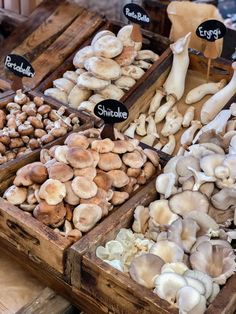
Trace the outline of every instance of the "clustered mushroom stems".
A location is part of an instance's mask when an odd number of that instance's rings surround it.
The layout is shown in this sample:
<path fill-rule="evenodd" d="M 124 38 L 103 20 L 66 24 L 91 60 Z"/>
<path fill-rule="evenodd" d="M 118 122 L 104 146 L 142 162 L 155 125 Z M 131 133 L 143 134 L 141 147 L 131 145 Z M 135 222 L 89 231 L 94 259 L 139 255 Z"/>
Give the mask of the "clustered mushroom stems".
<path fill-rule="evenodd" d="M 74 114 L 66 115 L 66 109 L 63 105 L 57 110 L 53 109 L 47 104 L 44 103 L 44 99 L 36 96 L 32 100 L 20 90 L 18 90 L 12 102 L 8 103 L 4 109 L 0 109 L 0 164 L 7 162 L 41 147 L 66 134 L 72 130 L 78 130 L 80 121 L 78 117 Z"/>
<path fill-rule="evenodd" d="M 188 150 L 184 150 L 184 154 L 171 158 L 164 168 L 162 173 L 156 177 L 156 189 L 160 196 L 157 200 L 150 203 L 147 207 L 140 205 L 134 209 L 134 219 L 130 229 L 121 228 L 115 239 L 96 249 L 96 256 L 116 269 L 129 275 L 137 283 L 150 289 L 161 298 L 179 308 L 179 313 L 198 314 L 204 314 L 208 305 L 212 303 L 222 287 L 226 282 L 236 271 L 235 241 L 236 237 L 236 156 L 235 152 L 236 135 L 234 131 L 228 135 L 226 123 L 224 129 L 226 133 L 217 134 L 214 129 L 202 133 L 198 138 L 198 143 L 190 146 Z M 228 110 L 230 114 L 234 114 L 235 104 Z"/>
<path fill-rule="evenodd" d="M 236 74 L 236 63 L 231 64 L 234 71 L 233 76 L 229 83 L 224 78 L 218 82 L 211 82 L 202 84 L 194 88 L 188 92 L 185 99 L 185 104 L 190 105 L 183 115 L 177 110 L 181 102 L 177 103 L 184 95 L 186 75 L 189 65 L 189 53 L 188 49 L 191 33 L 188 33 L 185 37 L 181 38 L 174 43 L 170 45 L 173 55 L 173 61 L 171 69 L 163 86 L 157 88 L 150 102 L 147 114 L 142 112 L 134 121 L 130 123 L 124 133 L 132 138 L 137 137 L 142 142 L 168 154 L 173 154 L 176 148 L 177 141 L 175 136 L 180 129 L 186 128 L 180 138 L 180 149 L 190 146 L 194 141 L 195 136 L 198 131 L 205 132 L 205 129 L 215 129 L 218 133 L 222 132 L 218 128 L 222 129 L 221 125 L 225 118 L 220 115 L 223 107 L 236 92 L 235 84 Z M 207 95 L 212 95 L 207 101 L 203 103 L 200 116 L 200 121 L 195 119 L 195 105 Z M 229 130 L 236 130 L 236 123 L 233 117 L 229 124 Z M 164 124 L 159 135 L 157 128 L 162 121 Z"/>
<path fill-rule="evenodd" d="M 40 155 L 40 161 L 28 164 L 18 170 L 12 186 L 7 189 L 3 196 L 8 202 L 18 206 L 46 225 L 52 228 L 56 232 L 75 241 L 82 237 L 82 233 L 87 232 L 96 225 L 102 217 L 106 217 L 113 208 L 125 202 L 140 185 L 145 185 L 160 169 L 158 153 L 150 149 L 142 149 L 139 145 L 139 141 L 135 139 L 129 139 L 115 129 L 117 139 L 113 141 L 109 138 L 101 139 L 99 129 L 88 129 L 88 130 L 72 133 L 66 138 L 64 145 L 56 145 L 49 149 L 42 149 Z"/>
<path fill-rule="evenodd" d="M 142 46 L 142 42 L 136 42 L 131 39 L 133 29 L 133 25 L 126 25 L 118 32 L 117 36 L 112 32 L 108 30 L 104 30 L 97 33 L 93 38 L 90 46 L 86 46 L 79 50 L 74 56 L 73 63 L 75 70 L 69 70 L 64 73 L 62 78 L 59 78 L 53 81 L 53 87 L 44 91 L 44 94 L 53 98 L 73 108 L 80 110 L 86 110 L 93 114 L 94 108 L 97 103 L 106 99 L 113 99 L 120 100 L 123 96 L 143 75 L 159 57 L 157 54 L 150 50 L 141 50 Z"/>

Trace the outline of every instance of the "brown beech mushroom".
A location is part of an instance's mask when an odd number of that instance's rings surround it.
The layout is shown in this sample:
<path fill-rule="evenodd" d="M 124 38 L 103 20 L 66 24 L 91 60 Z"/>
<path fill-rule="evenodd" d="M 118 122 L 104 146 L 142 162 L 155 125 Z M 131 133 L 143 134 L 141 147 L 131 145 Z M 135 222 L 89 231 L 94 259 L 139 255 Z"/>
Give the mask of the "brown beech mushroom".
<path fill-rule="evenodd" d="M 74 209 L 73 216 L 73 223 L 76 229 L 80 230 L 82 232 L 86 232 L 93 228 L 96 223 L 101 219 L 102 215 L 102 210 L 98 205 L 92 204 L 81 204 Z"/>
<path fill-rule="evenodd" d="M 61 202 L 55 205 L 50 205 L 46 202 L 45 201 L 41 201 L 35 208 L 33 212 L 34 217 L 43 223 L 47 225 L 51 225 L 56 224 L 62 221 L 65 217 L 66 213 L 66 209 L 63 203 L 64 202 Z"/>
<path fill-rule="evenodd" d="M 3 197 L 7 199 L 10 203 L 15 205 L 19 205 L 25 202 L 25 201 L 27 197 L 27 189 L 23 187 L 18 187 L 14 185 L 13 185 L 7 189 L 4 194 Z"/>
<path fill-rule="evenodd" d="M 56 205 L 60 203 L 66 195 L 66 189 L 65 185 L 58 180 L 50 179 L 46 180 L 41 186 L 39 190 L 39 196 L 40 198 L 45 200 L 49 205 Z"/>

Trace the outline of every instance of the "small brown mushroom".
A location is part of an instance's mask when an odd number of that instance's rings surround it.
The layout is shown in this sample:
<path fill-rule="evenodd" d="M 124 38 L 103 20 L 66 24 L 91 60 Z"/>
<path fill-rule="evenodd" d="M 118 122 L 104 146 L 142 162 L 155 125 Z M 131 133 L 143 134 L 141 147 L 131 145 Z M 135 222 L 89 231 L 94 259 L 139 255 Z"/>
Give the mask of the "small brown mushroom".
<path fill-rule="evenodd" d="M 112 184 L 112 178 L 106 173 L 102 171 L 99 171 L 94 179 L 94 181 L 98 187 L 99 188 L 103 189 L 103 190 L 107 191 L 111 188 Z"/>
<path fill-rule="evenodd" d="M 99 153 L 108 153 L 112 151 L 114 147 L 114 145 L 113 141 L 108 138 L 107 138 L 103 140 L 94 140 L 91 145 L 91 148 Z"/>
<path fill-rule="evenodd" d="M 49 178 L 58 180 L 63 183 L 72 179 L 74 175 L 73 170 L 70 166 L 65 164 L 61 162 L 55 162 L 55 163 L 48 167 L 48 172 Z"/>
<path fill-rule="evenodd" d="M 38 139 L 31 138 L 33 139 L 30 139 L 28 144 L 29 148 L 33 150 L 39 148 L 40 147 L 40 143 L 36 140 Z"/>
<path fill-rule="evenodd" d="M 75 147 L 87 149 L 89 145 L 89 141 L 87 137 L 81 134 L 77 133 L 72 133 L 66 138 L 65 143 L 68 147 Z"/>
<path fill-rule="evenodd" d="M 41 105 L 38 109 L 38 113 L 42 115 L 48 114 L 51 110 L 51 107 L 48 105 Z"/>
<path fill-rule="evenodd" d="M 81 169 L 84 168 L 91 167 L 93 164 L 93 157 L 90 151 L 77 147 L 71 147 L 67 150 L 66 155 L 66 159 L 72 167 Z"/>
<path fill-rule="evenodd" d="M 40 188 L 39 192 L 39 196 L 40 198 L 45 200 L 49 205 L 56 205 L 60 203 L 66 195 L 66 188 L 64 184 L 57 180 L 49 179 L 43 183 Z"/>
<path fill-rule="evenodd" d="M 6 190 L 3 196 L 5 198 L 12 204 L 17 205 L 24 203 L 27 197 L 27 189 L 23 187 L 18 187 L 14 185 L 12 185 Z"/>
<path fill-rule="evenodd" d="M 45 201 L 41 201 L 35 208 L 33 212 L 33 216 L 40 221 L 46 225 L 54 225 L 60 223 L 65 217 L 66 213 L 66 209 L 63 203 L 64 202 L 61 202 L 55 205 L 50 205 L 46 202 Z"/>
<path fill-rule="evenodd" d="M 131 152 L 134 151 L 135 147 L 129 140 L 117 140 L 113 142 L 114 144 L 114 146 L 112 152 L 116 153 L 117 154 L 123 154 L 127 152 Z"/>
<path fill-rule="evenodd" d="M 100 154 L 100 159 L 98 163 L 98 167 L 102 170 L 107 171 L 113 170 L 121 168 L 122 164 L 122 162 L 120 158 L 117 154 L 111 153 L 107 153 L 103 154 Z"/>
<path fill-rule="evenodd" d="M 86 177 L 91 180 L 93 180 L 96 176 L 96 168 L 92 167 L 89 167 L 81 169 L 76 169 L 74 170 L 74 174 L 75 178 L 77 176 L 81 176 Z"/>
<path fill-rule="evenodd" d="M 111 201 L 112 204 L 116 206 L 121 204 L 125 202 L 129 197 L 129 194 L 126 192 L 124 192 L 114 191 Z"/>
<path fill-rule="evenodd" d="M 74 192 L 78 197 L 86 199 L 93 197 L 97 194 L 97 187 L 95 183 L 91 180 L 85 177 L 80 177 L 78 176 L 74 178 L 72 182 L 72 188 Z"/>
<path fill-rule="evenodd" d="M 72 181 L 67 181 L 66 183 L 65 181 L 66 193 L 65 200 L 68 204 L 73 205 L 78 205 L 80 203 L 80 199 L 74 192 L 72 188 Z"/>
<path fill-rule="evenodd" d="M 29 172 L 29 177 L 32 182 L 36 183 L 41 184 L 46 181 L 47 177 L 48 177 L 48 173 L 46 168 L 43 164 L 39 162 L 36 162 L 31 164 L 31 168 Z"/>
<path fill-rule="evenodd" d="M 6 121 L 6 115 L 4 111 L 2 110 L 0 110 L 0 129 L 3 129 L 5 125 Z"/>
<path fill-rule="evenodd" d="M 125 153 L 122 157 L 123 162 L 128 166 L 132 168 L 141 168 L 143 166 L 144 162 L 143 158 L 140 152 L 136 150 L 133 152 L 129 153 Z"/>
<path fill-rule="evenodd" d="M 112 186 L 116 188 L 121 188 L 129 183 L 129 178 L 125 172 L 120 170 L 112 170 L 108 172 L 108 174 L 112 179 Z"/>
<path fill-rule="evenodd" d="M 75 227 L 76 228 L 82 232 L 86 232 L 88 231 L 101 219 L 102 215 L 102 210 L 98 205 L 92 204 L 81 204 L 74 209 L 73 216 L 73 223 Z"/>

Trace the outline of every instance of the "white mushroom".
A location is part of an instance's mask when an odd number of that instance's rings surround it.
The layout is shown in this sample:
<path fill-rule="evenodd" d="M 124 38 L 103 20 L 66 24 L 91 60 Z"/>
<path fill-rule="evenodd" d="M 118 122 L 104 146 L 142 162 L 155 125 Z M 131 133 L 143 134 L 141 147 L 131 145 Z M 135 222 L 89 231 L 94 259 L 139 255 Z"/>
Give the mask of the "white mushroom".
<path fill-rule="evenodd" d="M 138 119 L 137 120 L 137 124 L 138 122 L 136 129 L 136 133 L 141 136 L 145 136 L 147 133 L 145 124 L 146 120 L 146 114 L 140 114 Z"/>
<path fill-rule="evenodd" d="M 201 300 L 201 296 L 199 292 L 194 288 L 188 285 L 186 285 L 184 286 L 178 290 L 177 295 L 177 304 L 179 308 L 179 313 L 192 313 L 191 311 L 199 304 Z M 203 314 L 204 312 L 202 313 L 198 312 L 199 314 Z"/>
<path fill-rule="evenodd" d="M 157 54 L 150 50 L 141 50 L 137 52 L 136 60 L 144 60 L 154 62 L 159 59 L 159 56 Z"/>
<path fill-rule="evenodd" d="M 178 262 L 182 262 L 183 261 L 184 253 L 183 249 L 177 244 L 175 242 L 167 240 L 161 240 L 156 243 L 151 247 L 150 252 L 151 253 L 156 255 L 163 259 L 166 263 Z"/>
<path fill-rule="evenodd" d="M 155 114 L 155 118 L 154 118 L 156 123 L 158 123 L 162 121 L 165 117 L 169 110 L 173 107 L 176 102 L 176 98 L 172 95 L 169 95 L 165 97 L 167 101 L 157 109 Z"/>
<path fill-rule="evenodd" d="M 192 120 L 194 121 L 191 121 L 191 126 L 186 130 L 183 133 L 180 140 L 181 145 L 185 145 L 189 146 L 192 142 L 194 137 L 194 135 L 198 129 L 200 129 L 202 126 L 200 122 L 201 121 L 196 120 Z"/>
<path fill-rule="evenodd" d="M 212 292 L 213 286 L 213 282 L 211 277 L 205 273 L 202 272 L 197 270 L 187 270 L 184 274 L 184 276 L 199 280 L 199 281 L 203 283 L 205 287 L 205 295 L 206 299 L 208 299 Z"/>
<path fill-rule="evenodd" d="M 148 134 L 140 140 L 141 142 L 147 145 L 152 146 L 153 146 L 154 142 L 155 142 L 156 138 L 159 138 L 159 135 L 157 134 Z"/>
<path fill-rule="evenodd" d="M 162 100 L 165 95 L 164 91 L 163 91 L 159 89 L 157 89 L 154 96 L 153 97 L 150 104 L 148 114 L 155 113 L 158 108 L 160 107 L 161 103 Z"/>
<path fill-rule="evenodd" d="M 201 185 L 207 182 L 215 182 L 216 180 L 216 178 L 212 176 L 208 176 L 203 172 L 197 171 L 191 167 L 189 166 L 188 168 L 193 174 L 195 182 L 193 187 L 192 190 L 194 191 L 198 191 Z"/>
<path fill-rule="evenodd" d="M 131 123 L 127 129 L 125 130 L 124 135 L 131 137 L 129 138 L 134 138 L 135 132 L 135 131 L 137 127 L 138 122 L 137 121 L 132 123 Z"/>
<path fill-rule="evenodd" d="M 152 220 L 152 222 L 155 226 L 170 225 L 171 225 L 172 222 L 179 218 L 180 217 L 172 212 L 171 211 L 168 205 L 168 200 L 167 200 L 161 199 L 163 200 L 157 200 L 149 204 L 149 214 Z"/>
<path fill-rule="evenodd" d="M 182 114 L 178 111 L 177 106 L 173 107 L 171 111 L 167 113 L 166 117 L 166 121 L 161 131 L 161 134 L 166 137 L 172 134 L 174 134 L 178 132 L 181 127 L 183 119 L 183 118 Z"/>
<path fill-rule="evenodd" d="M 167 272 L 169 273 L 171 272 L 181 275 L 185 274 L 183 273 L 188 270 L 188 267 L 182 262 L 177 262 L 173 263 L 167 263 L 163 265 L 161 269 L 161 273 L 163 273 Z"/>
<path fill-rule="evenodd" d="M 147 130 L 147 134 L 157 134 L 156 124 L 153 117 L 150 115 L 146 118 L 146 122 L 148 122 Z"/>
<path fill-rule="evenodd" d="M 190 106 L 186 111 L 183 118 L 182 125 L 184 127 L 189 127 L 190 125 L 190 124 L 194 118 L 194 114 L 195 108 L 192 106 Z"/>
<path fill-rule="evenodd" d="M 130 77 L 134 79 L 135 80 L 139 80 L 144 74 L 145 73 L 143 69 L 142 69 L 137 66 L 133 65 L 131 65 L 127 66 L 121 67 L 122 75 Z"/>
<path fill-rule="evenodd" d="M 173 194 L 177 192 L 177 188 L 175 186 L 176 179 L 176 175 L 174 173 L 168 172 L 170 173 L 164 173 L 159 175 L 156 180 L 156 188 L 157 192 L 164 195 L 165 197 L 165 199 L 167 199 Z"/>

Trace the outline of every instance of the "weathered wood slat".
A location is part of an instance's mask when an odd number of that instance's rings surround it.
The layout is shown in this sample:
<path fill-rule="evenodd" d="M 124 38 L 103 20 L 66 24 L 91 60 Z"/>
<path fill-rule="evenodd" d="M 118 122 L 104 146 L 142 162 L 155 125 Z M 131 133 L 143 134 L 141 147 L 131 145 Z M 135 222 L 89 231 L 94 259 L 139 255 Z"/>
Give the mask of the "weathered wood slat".
<path fill-rule="evenodd" d="M 32 66 L 34 67 L 36 74 L 33 78 L 23 78 L 23 84 L 26 89 L 30 90 L 36 87 L 42 80 L 46 75 L 50 73 L 58 67 L 72 52 L 90 36 L 91 36 L 96 29 L 100 26 L 102 22 L 102 18 L 92 12 L 88 12 L 84 11 L 52 44 L 49 48 L 42 53 L 38 58 L 32 62 Z"/>

